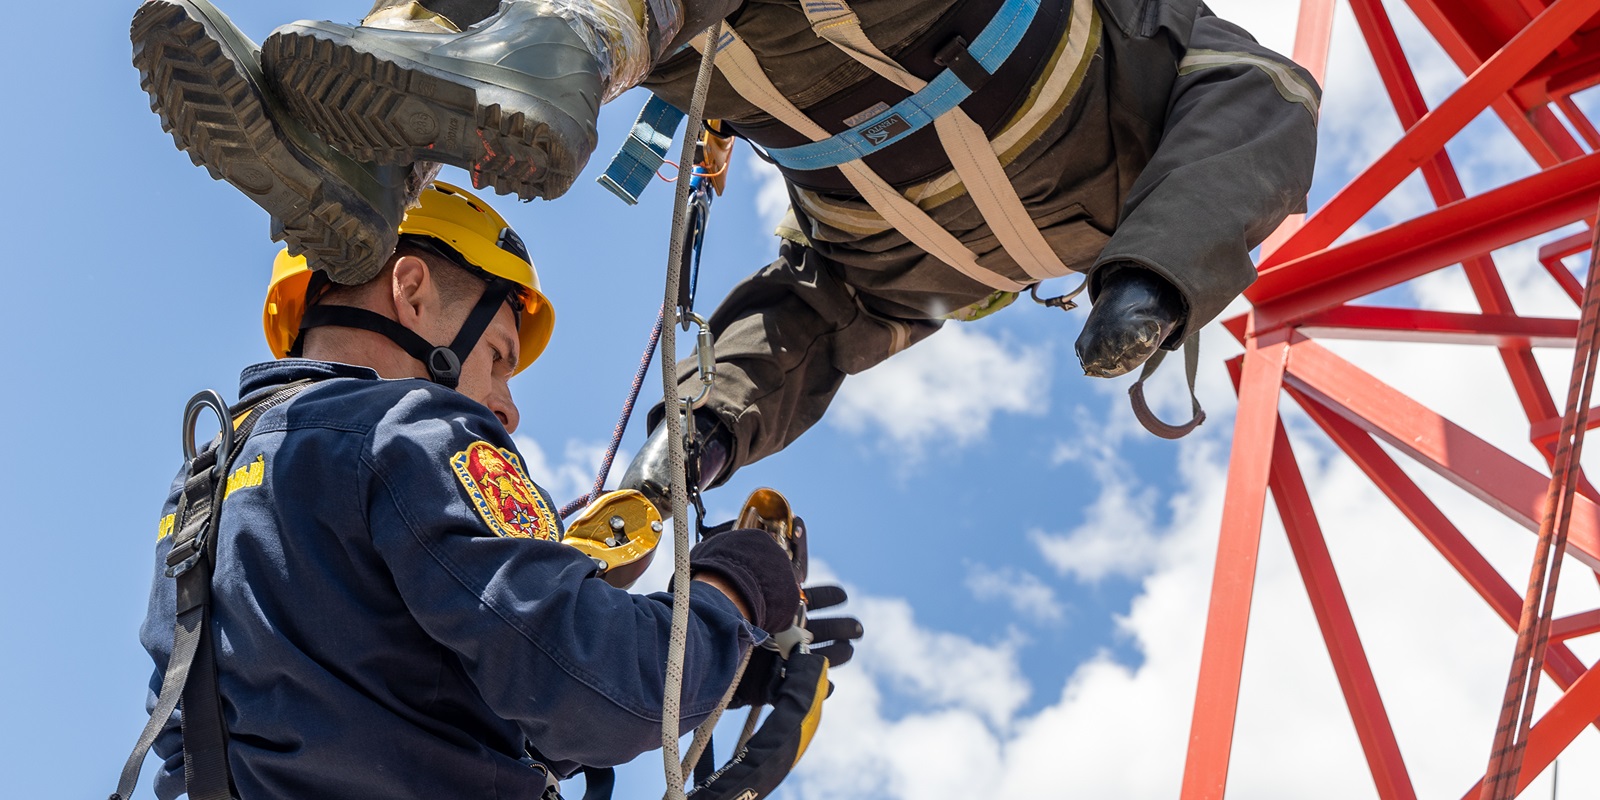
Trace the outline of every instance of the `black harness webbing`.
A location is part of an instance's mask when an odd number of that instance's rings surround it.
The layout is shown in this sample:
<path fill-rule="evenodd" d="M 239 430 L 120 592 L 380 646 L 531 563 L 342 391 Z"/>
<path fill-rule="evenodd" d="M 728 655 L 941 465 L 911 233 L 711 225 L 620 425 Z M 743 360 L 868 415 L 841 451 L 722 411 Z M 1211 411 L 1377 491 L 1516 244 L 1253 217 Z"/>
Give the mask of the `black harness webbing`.
<path fill-rule="evenodd" d="M 187 792 L 191 800 L 230 800 L 233 796 L 227 758 L 227 737 L 217 682 L 215 651 L 209 634 L 211 583 L 215 565 L 216 535 L 229 472 L 261 415 L 288 400 L 311 384 L 309 380 L 290 384 L 257 403 L 226 410 L 225 426 L 245 414 L 236 427 L 223 433 L 191 459 L 175 514 L 179 522 L 167 560 L 167 575 L 176 579 L 176 615 L 173 646 L 156 705 L 122 771 L 117 790 L 110 800 L 127 800 L 135 790 L 146 755 L 182 700 L 181 722 Z M 215 393 L 204 393 L 192 401 L 185 422 L 185 437 L 190 436 L 196 401 Z"/>
<path fill-rule="evenodd" d="M 317 327 L 332 326 L 367 330 L 385 336 L 427 367 L 431 381 L 452 389 L 458 387 L 462 365 L 515 287 L 506 281 L 490 282 L 453 341 L 448 347 L 437 346 L 395 320 L 367 309 L 353 307 L 316 305 L 305 310 L 300 327 L 301 332 Z"/>

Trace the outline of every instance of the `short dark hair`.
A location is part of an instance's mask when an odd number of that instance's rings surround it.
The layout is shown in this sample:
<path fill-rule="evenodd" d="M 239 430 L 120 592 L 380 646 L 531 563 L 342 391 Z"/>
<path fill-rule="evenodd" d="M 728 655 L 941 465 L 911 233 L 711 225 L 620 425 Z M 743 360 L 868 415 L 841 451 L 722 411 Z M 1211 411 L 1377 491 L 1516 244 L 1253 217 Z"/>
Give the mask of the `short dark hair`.
<path fill-rule="evenodd" d="M 486 285 L 485 279 L 450 256 L 448 247 L 434 244 L 430 239 L 408 236 L 402 236 L 384 269 L 372 280 L 378 280 L 390 274 L 394 265 L 401 257 L 412 256 L 427 262 L 445 308 L 452 308 L 463 303 L 476 303 Z M 364 290 L 371 282 L 346 287 L 331 283 L 320 292 L 312 287 L 313 297 L 307 305 L 325 304 L 332 305 L 349 304 L 355 294 Z"/>

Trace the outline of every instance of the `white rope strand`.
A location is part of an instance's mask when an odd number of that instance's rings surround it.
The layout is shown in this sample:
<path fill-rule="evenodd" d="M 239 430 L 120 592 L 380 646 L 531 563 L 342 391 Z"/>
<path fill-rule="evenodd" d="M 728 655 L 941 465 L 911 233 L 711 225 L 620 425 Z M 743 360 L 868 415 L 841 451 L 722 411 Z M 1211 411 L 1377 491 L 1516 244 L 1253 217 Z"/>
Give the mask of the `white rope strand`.
<path fill-rule="evenodd" d="M 665 800 L 683 800 L 685 779 L 680 757 L 681 693 L 684 679 L 690 587 L 685 458 L 676 363 L 676 319 L 663 326 L 661 368 L 671 476 L 671 498 L 674 515 L 675 592 L 665 685 L 662 727 L 663 760 L 667 786 Z M 688 124 L 679 160 L 680 176 L 677 185 L 664 300 L 665 308 L 678 307 L 681 264 L 687 234 L 690 185 L 689 174 L 695 162 L 695 149 L 703 123 L 704 107 L 722 27 L 720 21 L 705 34 L 705 45 L 687 118 Z"/>

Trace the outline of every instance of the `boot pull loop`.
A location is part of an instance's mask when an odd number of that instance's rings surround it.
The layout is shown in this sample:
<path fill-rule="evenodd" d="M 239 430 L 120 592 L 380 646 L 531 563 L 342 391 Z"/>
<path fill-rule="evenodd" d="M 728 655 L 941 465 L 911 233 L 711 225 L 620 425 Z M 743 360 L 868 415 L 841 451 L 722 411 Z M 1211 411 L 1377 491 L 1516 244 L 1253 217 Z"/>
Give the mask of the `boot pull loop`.
<path fill-rule="evenodd" d="M 1186 437 L 1205 421 L 1206 415 L 1195 392 L 1199 359 L 1199 333 L 1197 332 L 1184 344 L 1187 384 L 1191 399 L 1193 414 L 1188 422 L 1177 425 L 1165 423 L 1155 415 L 1149 407 L 1144 392 L 1144 383 L 1155 372 L 1166 356 L 1166 351 L 1159 350 L 1148 359 L 1138 379 L 1129 389 L 1130 403 L 1136 418 L 1147 431 L 1161 438 L 1175 440 Z"/>

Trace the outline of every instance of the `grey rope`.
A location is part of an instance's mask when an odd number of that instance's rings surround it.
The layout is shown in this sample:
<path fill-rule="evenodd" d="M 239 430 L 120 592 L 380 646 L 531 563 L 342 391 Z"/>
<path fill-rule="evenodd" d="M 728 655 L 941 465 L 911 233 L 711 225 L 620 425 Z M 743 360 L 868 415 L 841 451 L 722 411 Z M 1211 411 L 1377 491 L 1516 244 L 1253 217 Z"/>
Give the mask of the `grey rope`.
<path fill-rule="evenodd" d="M 752 706 L 749 710 L 744 726 L 734 751 L 736 753 L 743 751 L 757 730 L 760 720 L 761 706 Z"/>
<path fill-rule="evenodd" d="M 688 506 L 683 431 L 676 365 L 676 324 L 662 325 L 661 368 L 664 401 L 669 409 L 665 417 L 672 483 L 670 492 L 674 516 L 674 585 L 682 595 L 674 602 L 666 673 L 662 727 L 663 761 L 667 787 L 665 800 L 685 800 L 685 782 L 679 740 L 690 590 Z M 704 109 L 722 26 L 720 21 L 709 29 L 687 117 L 688 123 L 678 164 L 693 165 L 699 132 L 703 127 Z M 663 307 L 677 307 L 679 301 L 680 273 L 689 217 L 690 180 L 676 181 L 676 195 Z"/>

